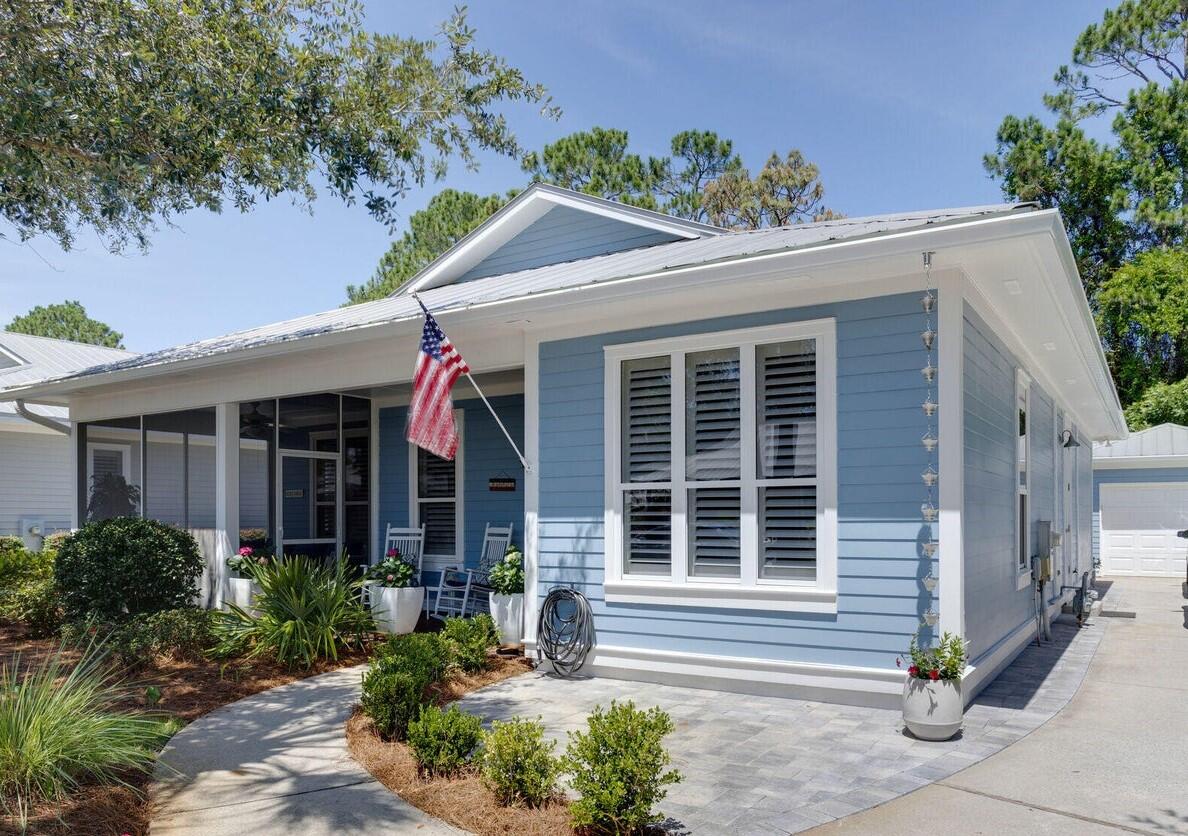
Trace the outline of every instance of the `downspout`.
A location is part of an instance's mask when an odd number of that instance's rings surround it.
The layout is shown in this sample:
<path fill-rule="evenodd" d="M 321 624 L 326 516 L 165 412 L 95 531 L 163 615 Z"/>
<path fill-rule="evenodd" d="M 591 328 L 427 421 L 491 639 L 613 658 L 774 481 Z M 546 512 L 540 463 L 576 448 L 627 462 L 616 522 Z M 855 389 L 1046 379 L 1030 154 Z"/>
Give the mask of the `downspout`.
<path fill-rule="evenodd" d="M 72 434 L 69 426 L 51 418 L 37 414 L 29 410 L 24 401 L 19 399 L 14 401 L 17 414 L 31 422 L 54 431 L 68 436 Z"/>

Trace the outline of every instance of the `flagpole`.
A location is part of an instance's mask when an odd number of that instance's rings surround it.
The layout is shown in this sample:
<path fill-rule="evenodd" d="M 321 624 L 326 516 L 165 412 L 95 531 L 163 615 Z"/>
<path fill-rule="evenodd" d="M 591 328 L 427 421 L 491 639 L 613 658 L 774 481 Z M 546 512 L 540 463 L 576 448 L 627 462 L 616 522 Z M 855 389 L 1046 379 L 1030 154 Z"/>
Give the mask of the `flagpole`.
<path fill-rule="evenodd" d="M 469 371 L 465 375 L 499 427 L 526 472 L 532 472 L 532 467 L 526 459 L 504 424 Z M 428 309 L 415 291 L 410 291 L 410 296 L 415 299 L 425 313 L 430 314 Z"/>

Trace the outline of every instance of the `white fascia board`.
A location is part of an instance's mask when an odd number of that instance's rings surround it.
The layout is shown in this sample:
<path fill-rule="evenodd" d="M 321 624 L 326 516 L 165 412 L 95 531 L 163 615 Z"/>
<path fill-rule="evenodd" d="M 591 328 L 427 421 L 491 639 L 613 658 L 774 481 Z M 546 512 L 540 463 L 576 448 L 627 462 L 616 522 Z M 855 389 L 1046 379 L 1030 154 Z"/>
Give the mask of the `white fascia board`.
<path fill-rule="evenodd" d="M 557 205 L 687 239 L 721 234 L 722 230 L 711 226 L 668 216 L 662 214 L 543 184 L 535 184 L 499 210 L 486 221 L 454 245 L 398 290 L 395 295 L 434 288 L 449 284 L 513 238 Z"/>
<path fill-rule="evenodd" d="M 1188 467 L 1188 455 L 1157 455 L 1155 456 L 1128 456 L 1093 458 L 1093 470 L 1126 469 L 1170 468 Z"/>
<path fill-rule="evenodd" d="M 820 295 L 829 292 L 811 272 L 841 265 L 878 264 L 894 257 L 910 258 L 914 264 L 922 249 L 952 249 L 973 244 L 1010 240 L 1039 233 L 1052 235 L 1054 211 L 996 215 L 967 222 L 923 227 L 882 235 L 835 241 L 809 247 L 737 257 L 510 298 L 437 310 L 435 316 L 447 326 L 508 323 L 509 312 L 513 312 L 523 331 L 544 332 L 572 317 L 576 310 L 595 311 L 601 303 L 654 299 L 670 291 L 685 294 L 698 289 L 737 298 L 741 280 L 799 283 Z M 144 366 L 14 388 L 0 395 L 38 403 L 65 404 L 71 395 L 95 387 L 176 374 L 286 354 L 339 346 L 363 340 L 400 337 L 420 332 L 420 314 L 352 328 L 154 366 Z M 866 280 L 865 270 L 848 271 L 848 283 L 859 284 Z M 1081 341 L 1096 340 L 1096 331 L 1082 336 Z M 836 285 L 839 293 L 849 285 Z"/>

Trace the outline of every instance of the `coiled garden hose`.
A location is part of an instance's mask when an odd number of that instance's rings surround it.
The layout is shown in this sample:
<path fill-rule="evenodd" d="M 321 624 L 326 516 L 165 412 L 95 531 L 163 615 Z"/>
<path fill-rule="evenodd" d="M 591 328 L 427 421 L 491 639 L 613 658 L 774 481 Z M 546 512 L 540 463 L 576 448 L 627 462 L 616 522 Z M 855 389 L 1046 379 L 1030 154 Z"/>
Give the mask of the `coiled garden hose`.
<path fill-rule="evenodd" d="M 555 587 L 549 591 L 541 607 L 538 624 L 537 658 L 546 658 L 561 676 L 568 678 L 581 668 L 594 644 L 595 637 L 592 611 L 587 600 L 581 593 L 569 588 Z"/>

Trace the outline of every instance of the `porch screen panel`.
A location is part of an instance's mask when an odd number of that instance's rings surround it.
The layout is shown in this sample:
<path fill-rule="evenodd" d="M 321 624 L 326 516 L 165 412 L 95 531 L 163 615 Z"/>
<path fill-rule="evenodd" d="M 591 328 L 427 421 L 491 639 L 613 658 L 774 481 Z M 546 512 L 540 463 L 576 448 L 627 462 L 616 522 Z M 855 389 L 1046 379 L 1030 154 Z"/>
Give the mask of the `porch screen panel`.
<path fill-rule="evenodd" d="M 239 509 L 240 545 L 256 548 L 267 548 L 274 545 L 273 519 L 275 504 L 276 400 L 241 402 L 239 409 Z"/>
<path fill-rule="evenodd" d="M 78 492 L 80 520 L 100 520 L 123 516 L 140 516 L 142 508 L 142 485 L 141 416 L 136 416 L 81 424 L 79 431 L 79 451 Z"/>
<path fill-rule="evenodd" d="M 343 488 L 344 547 L 352 561 L 363 564 L 370 562 L 370 433 L 371 400 L 349 396 L 342 396 Z"/>

